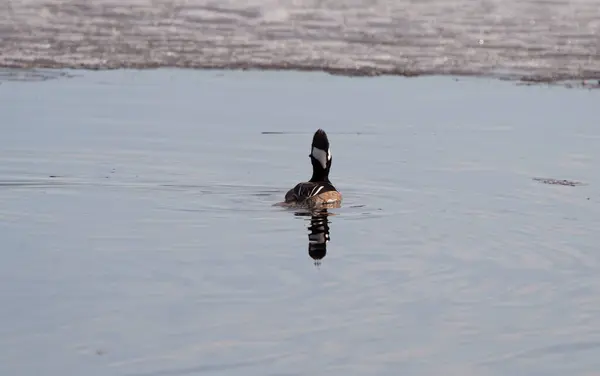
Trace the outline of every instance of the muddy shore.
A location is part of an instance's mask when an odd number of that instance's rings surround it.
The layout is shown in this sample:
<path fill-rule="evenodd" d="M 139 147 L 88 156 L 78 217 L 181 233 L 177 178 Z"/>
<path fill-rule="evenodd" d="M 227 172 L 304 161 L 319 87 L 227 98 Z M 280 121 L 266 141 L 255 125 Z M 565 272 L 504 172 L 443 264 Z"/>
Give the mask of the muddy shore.
<path fill-rule="evenodd" d="M 266 0 L 249 2 L 162 0 L 98 1 L 91 3 L 82 0 L 64 1 L 35 0 L 22 2 L 4 0 L 0 10 L 0 68 L 74 68 L 97 69 L 176 67 L 202 69 L 241 69 L 321 71 L 350 76 L 400 75 L 405 76 L 432 75 L 483 76 L 534 83 L 545 82 L 573 82 L 596 88 L 600 77 L 600 7 L 592 0 L 562 1 L 542 1 L 538 0 L 473 2 L 466 0 L 395 1 L 272 1 Z"/>

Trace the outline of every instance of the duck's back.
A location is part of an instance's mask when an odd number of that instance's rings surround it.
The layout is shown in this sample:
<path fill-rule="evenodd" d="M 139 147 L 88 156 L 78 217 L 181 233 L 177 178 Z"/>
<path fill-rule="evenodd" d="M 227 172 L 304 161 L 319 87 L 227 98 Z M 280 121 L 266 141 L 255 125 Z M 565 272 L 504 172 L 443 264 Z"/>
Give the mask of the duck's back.
<path fill-rule="evenodd" d="M 289 204 L 312 206 L 327 204 L 334 204 L 337 202 L 341 202 L 341 195 L 330 182 L 303 182 L 298 184 L 286 193 L 285 198 L 285 202 Z"/>

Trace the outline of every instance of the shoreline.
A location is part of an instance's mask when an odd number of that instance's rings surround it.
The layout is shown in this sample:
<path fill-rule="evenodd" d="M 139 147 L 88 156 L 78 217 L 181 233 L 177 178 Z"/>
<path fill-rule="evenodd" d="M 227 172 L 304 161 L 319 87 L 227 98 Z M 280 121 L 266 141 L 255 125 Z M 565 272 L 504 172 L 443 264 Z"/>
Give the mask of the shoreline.
<path fill-rule="evenodd" d="M 482 3 L 465 0 L 416 2 L 405 0 L 390 3 L 383 0 L 347 2 L 272 2 L 261 0 L 241 3 L 233 1 L 218 2 L 171 0 L 120 2 L 105 0 L 93 3 L 82 1 L 31 0 L 26 2 L 9 2 L 0 20 L 3 36 L 0 42 L 0 68 L 85 69 L 92 70 L 178 68 L 213 70 L 252 70 L 318 72 L 350 77 L 396 76 L 407 77 L 433 76 L 479 77 L 510 81 L 527 85 L 546 84 L 589 88 L 600 88 L 600 57 L 597 46 L 597 21 L 600 17 L 600 8 L 592 0 L 560 1 L 526 0 L 519 2 L 492 0 Z"/>

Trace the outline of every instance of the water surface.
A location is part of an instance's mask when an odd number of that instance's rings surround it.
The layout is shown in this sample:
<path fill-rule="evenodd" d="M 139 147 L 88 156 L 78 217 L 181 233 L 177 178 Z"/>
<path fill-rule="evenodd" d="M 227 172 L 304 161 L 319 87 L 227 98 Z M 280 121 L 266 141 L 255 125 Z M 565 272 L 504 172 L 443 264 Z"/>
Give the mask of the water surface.
<path fill-rule="evenodd" d="M 600 311 L 599 201 L 597 92 L 553 87 L 520 87 L 499 81 L 441 78 L 348 78 L 318 74 L 159 70 L 153 71 L 67 72 L 74 76 L 42 81 L 3 80 L 0 89 L 0 237 L 2 244 L 0 271 L 0 373 L 10 375 L 365 375 L 430 374 L 473 375 L 591 375 L 599 369 Z M 312 134 L 320 126 L 329 133 L 333 155 L 332 182 L 344 193 L 344 207 L 330 211 L 328 251 L 317 266 L 308 253 L 311 218 L 272 206 L 296 183 L 310 177 L 309 151 Z M 532 178 L 567 179 L 583 183 L 575 186 L 548 185 Z"/>

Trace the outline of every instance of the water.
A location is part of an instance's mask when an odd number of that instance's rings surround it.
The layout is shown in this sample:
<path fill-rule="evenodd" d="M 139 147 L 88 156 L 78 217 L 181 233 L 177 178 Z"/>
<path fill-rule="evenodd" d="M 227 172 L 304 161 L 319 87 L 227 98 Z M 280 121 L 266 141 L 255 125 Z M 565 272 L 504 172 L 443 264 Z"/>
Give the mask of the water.
<path fill-rule="evenodd" d="M 455 375 L 591 375 L 599 369 L 600 329 L 599 201 L 597 92 L 556 87 L 520 87 L 501 81 L 441 78 L 347 78 L 323 74 L 160 70 L 152 71 L 76 71 L 44 81 L 3 80 L 0 86 L 0 237 L 2 244 L 0 271 L 0 374 L 7 375 L 397 375 L 446 374 Z M 308 157 L 312 133 L 320 126 L 329 133 L 333 156 L 332 181 L 344 194 L 343 208 L 330 210 L 327 252 L 318 265 L 308 254 L 310 218 L 274 206 L 293 185 L 311 175 Z M 547 185 L 533 178 L 569 179 L 582 185 Z"/>
<path fill-rule="evenodd" d="M 314 0 L 310 1 L 268 0 L 237 1 L 129 0 L 125 2 L 116 0 L 84 1 L 33 0 L 23 1 L 3 0 L 0 5 L 0 67 L 85 67 L 89 68 L 154 67 L 243 68 L 321 70 L 346 75 L 367 75 L 390 74 L 401 75 L 440 74 L 488 76 L 539 81 L 586 79 L 585 85 L 597 87 L 600 76 L 600 3 L 596 0 L 490 0 L 484 1 L 462 0 L 352 0 Z"/>

